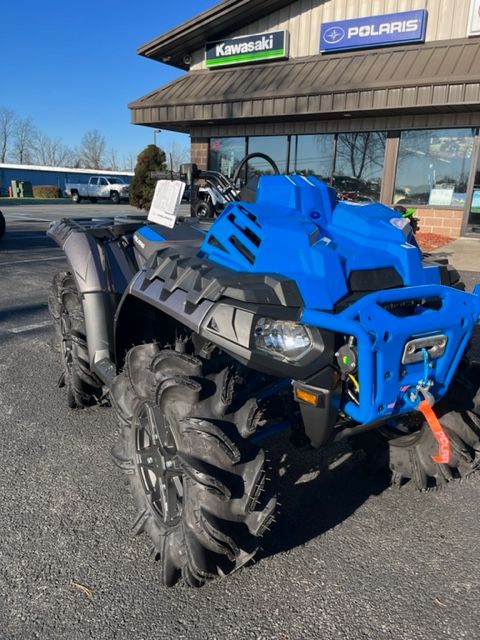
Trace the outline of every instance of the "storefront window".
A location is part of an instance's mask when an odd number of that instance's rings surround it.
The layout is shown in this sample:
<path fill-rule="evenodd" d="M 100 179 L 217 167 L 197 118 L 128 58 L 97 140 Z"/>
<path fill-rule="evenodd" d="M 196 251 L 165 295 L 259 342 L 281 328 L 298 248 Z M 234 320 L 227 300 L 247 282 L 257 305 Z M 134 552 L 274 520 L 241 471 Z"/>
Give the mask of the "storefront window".
<path fill-rule="evenodd" d="M 332 174 L 334 154 L 335 135 L 331 134 L 323 135 L 301 135 L 292 137 L 290 153 L 290 172 L 299 173 L 305 175 L 314 175 L 326 181 L 330 180 Z"/>
<path fill-rule="evenodd" d="M 470 207 L 468 220 L 469 230 L 472 232 L 480 233 L 480 155 L 479 157 L 476 169 L 471 204 L 470 202 Z"/>
<path fill-rule="evenodd" d="M 338 134 L 333 181 L 333 185 L 339 194 L 349 198 L 356 199 L 360 197 L 367 199 L 379 200 L 380 196 L 384 167 L 385 147 L 387 134 L 383 132 L 358 132 Z"/>
<path fill-rule="evenodd" d="M 218 171 L 230 178 L 231 178 L 240 161 L 246 156 L 246 137 L 227 137 L 225 138 L 211 138 L 209 152 L 209 169 L 213 171 Z"/>
<path fill-rule="evenodd" d="M 462 209 L 465 205 L 467 186 L 474 140 L 474 129 L 444 129 L 442 130 L 429 130 L 407 131 L 401 133 L 395 187 L 394 202 L 401 204 L 419 204 L 437 206 L 455 206 Z"/>
<path fill-rule="evenodd" d="M 248 139 L 248 154 L 260 152 L 267 155 L 272 158 L 277 165 L 280 173 L 287 173 L 288 136 L 253 136 Z M 259 158 L 251 160 L 248 164 L 248 176 L 257 175 L 270 175 L 274 172 L 270 164 L 266 161 Z"/>

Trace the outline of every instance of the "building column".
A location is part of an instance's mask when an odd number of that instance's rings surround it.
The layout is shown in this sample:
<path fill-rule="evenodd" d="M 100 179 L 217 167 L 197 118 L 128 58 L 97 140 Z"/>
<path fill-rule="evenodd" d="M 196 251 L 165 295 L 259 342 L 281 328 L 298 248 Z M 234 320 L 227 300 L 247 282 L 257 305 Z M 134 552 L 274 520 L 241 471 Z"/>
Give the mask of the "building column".
<path fill-rule="evenodd" d="M 209 138 L 192 138 L 191 143 L 191 161 L 196 164 L 202 170 L 207 170 L 208 166 Z"/>

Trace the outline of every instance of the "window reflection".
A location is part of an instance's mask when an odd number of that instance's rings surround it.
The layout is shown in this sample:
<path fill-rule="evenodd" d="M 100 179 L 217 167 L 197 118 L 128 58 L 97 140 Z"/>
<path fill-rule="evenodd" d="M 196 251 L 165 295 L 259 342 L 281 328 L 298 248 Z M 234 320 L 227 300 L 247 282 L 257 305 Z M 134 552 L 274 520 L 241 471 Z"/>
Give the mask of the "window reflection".
<path fill-rule="evenodd" d="M 325 134 L 323 135 L 301 135 L 292 137 L 290 161 L 290 171 L 306 175 L 314 175 L 326 181 L 330 181 L 333 168 L 334 156 L 335 134 Z"/>
<path fill-rule="evenodd" d="M 401 204 L 426 204 L 434 206 L 457 206 L 463 208 L 465 204 L 468 178 L 473 147 L 474 129 L 444 129 L 434 130 L 406 131 L 401 133 L 396 178 L 394 202 Z"/>
<path fill-rule="evenodd" d="M 382 185 L 387 132 L 349 132 L 334 134 L 318 134 L 211 138 L 209 150 L 209 169 L 221 172 L 228 177 L 232 177 L 240 161 L 248 153 L 261 152 L 273 158 L 282 174 L 288 172 L 317 176 L 333 185 L 341 197 L 356 200 L 379 200 Z M 464 207 L 475 132 L 473 128 L 405 131 L 400 134 L 399 149 L 393 203 L 400 204 Z M 263 159 L 258 158 L 248 162 L 248 179 L 273 173 L 271 166 Z M 479 167 L 469 223 L 477 226 L 480 222 L 480 171 Z M 243 185 L 246 180 L 247 168 L 240 177 Z"/>
<path fill-rule="evenodd" d="M 333 185 L 341 196 L 351 199 L 358 199 L 362 197 L 366 199 L 378 200 L 380 196 L 383 175 L 386 139 L 386 132 L 355 132 L 338 134 L 337 139 L 336 157 L 333 178 Z"/>
<path fill-rule="evenodd" d="M 240 162 L 246 155 L 246 137 L 227 137 L 225 138 L 211 138 L 209 149 L 209 170 L 218 171 L 230 178 L 233 176 L 236 168 Z"/>
<path fill-rule="evenodd" d="M 280 173 L 287 173 L 288 136 L 251 136 L 248 142 L 248 154 L 255 153 L 262 153 L 268 155 L 277 165 Z M 274 173 L 273 169 L 269 163 L 265 160 L 260 158 L 255 158 L 248 162 L 248 178 L 258 175 L 270 175 Z"/>

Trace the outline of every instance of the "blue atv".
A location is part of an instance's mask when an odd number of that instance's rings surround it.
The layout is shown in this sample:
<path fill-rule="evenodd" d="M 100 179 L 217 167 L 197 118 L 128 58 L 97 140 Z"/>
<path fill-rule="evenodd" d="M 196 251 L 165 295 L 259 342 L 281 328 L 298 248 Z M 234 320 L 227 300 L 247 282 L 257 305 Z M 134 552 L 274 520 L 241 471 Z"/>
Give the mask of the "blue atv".
<path fill-rule="evenodd" d="M 480 311 L 480 285 L 467 294 L 456 270 L 444 260 L 422 255 L 409 222 L 402 214 L 379 203 L 356 204 L 338 200 L 335 190 L 313 176 L 263 175 L 247 199 L 223 178 L 216 180 L 228 203 L 215 220 L 188 219 L 170 229 L 139 218 L 59 220 L 50 227 L 49 234 L 65 252 L 71 270 L 56 274 L 49 303 L 61 347 L 63 372 L 60 380 L 72 408 L 110 402 L 117 414 L 122 436 L 111 452 L 116 465 L 127 474 L 138 514 L 133 531 L 150 535 L 162 583 L 172 587 L 181 577 L 189 586 L 200 586 L 212 578 L 225 576 L 248 563 L 275 517 L 276 499 L 261 443 L 281 428 L 290 428 L 296 444 L 321 448 L 346 439 L 366 444 L 366 459 L 374 467 L 382 451 L 387 451 L 393 482 L 398 485 L 411 481 L 422 490 L 471 474 L 480 464 L 480 367 L 470 346 Z M 190 185 L 197 179 L 212 180 L 216 177 L 191 165 L 183 171 Z"/>

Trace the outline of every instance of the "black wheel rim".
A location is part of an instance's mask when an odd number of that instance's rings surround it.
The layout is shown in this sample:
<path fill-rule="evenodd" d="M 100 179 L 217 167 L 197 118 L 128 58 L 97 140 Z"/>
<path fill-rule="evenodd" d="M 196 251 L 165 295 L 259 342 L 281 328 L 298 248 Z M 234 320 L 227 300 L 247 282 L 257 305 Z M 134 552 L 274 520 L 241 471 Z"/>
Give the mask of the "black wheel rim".
<path fill-rule="evenodd" d="M 210 210 L 209 206 L 205 204 L 200 204 L 197 209 L 197 213 L 198 217 L 208 217 L 210 212 Z"/>
<path fill-rule="evenodd" d="M 172 432 L 165 418 L 157 407 L 149 403 L 145 403 L 138 414 L 135 426 L 135 432 L 137 465 L 146 496 L 155 512 L 166 526 L 173 527 L 179 522 L 182 513 L 183 493 L 183 474 L 176 455 L 177 451 Z"/>

